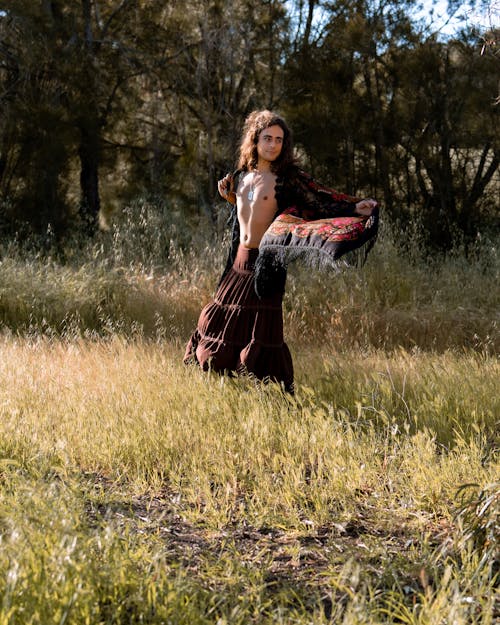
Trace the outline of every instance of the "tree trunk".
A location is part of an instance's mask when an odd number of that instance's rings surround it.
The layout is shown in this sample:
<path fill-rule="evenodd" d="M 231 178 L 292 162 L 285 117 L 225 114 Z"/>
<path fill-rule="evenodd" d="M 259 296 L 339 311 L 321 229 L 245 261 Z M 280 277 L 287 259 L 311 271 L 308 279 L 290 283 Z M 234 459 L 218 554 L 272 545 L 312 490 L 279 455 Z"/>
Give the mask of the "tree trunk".
<path fill-rule="evenodd" d="M 98 175 L 100 146 L 98 121 L 96 120 L 86 120 L 80 124 L 80 129 L 81 137 L 79 151 L 80 162 L 81 166 L 80 177 L 81 200 L 80 207 L 80 216 L 82 220 L 85 231 L 89 236 L 93 236 L 97 232 L 100 207 L 99 184 L 99 173 Z"/>
<path fill-rule="evenodd" d="M 100 126 L 98 113 L 93 96 L 95 92 L 93 86 L 95 82 L 94 69 L 94 41 L 92 29 L 91 14 L 92 9 L 90 0 L 82 0 L 82 7 L 85 49 L 86 53 L 86 72 L 89 78 L 87 90 L 88 98 L 86 102 L 86 112 L 79 122 L 80 136 L 79 154 L 81 167 L 80 178 L 81 199 L 80 204 L 80 214 L 85 232 L 91 237 L 97 232 L 100 207 L 99 184 L 100 134 Z"/>

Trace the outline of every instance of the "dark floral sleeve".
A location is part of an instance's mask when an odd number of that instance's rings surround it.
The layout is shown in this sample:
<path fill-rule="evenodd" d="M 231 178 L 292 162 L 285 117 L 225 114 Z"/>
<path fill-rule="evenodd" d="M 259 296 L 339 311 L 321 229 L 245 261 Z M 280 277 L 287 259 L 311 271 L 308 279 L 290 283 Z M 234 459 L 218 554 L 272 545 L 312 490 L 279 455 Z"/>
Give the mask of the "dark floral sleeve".
<path fill-rule="evenodd" d="M 240 240 L 240 230 L 237 212 L 237 205 L 229 202 L 230 210 L 230 215 L 227 221 L 227 225 L 231 236 L 228 253 L 223 271 L 218 283 L 219 286 L 220 284 L 232 266 L 235 260 Z M 234 183 L 234 189 L 236 192 L 239 182 L 240 182 L 241 170 L 237 170 L 233 173 Z"/>
<path fill-rule="evenodd" d="M 347 216 L 353 216 L 355 212 L 355 205 L 360 199 L 343 193 L 340 193 L 317 182 L 308 174 L 301 170 L 297 170 L 285 178 L 278 179 L 277 192 L 278 205 L 280 214 L 284 212 L 295 215 L 307 220 Z"/>

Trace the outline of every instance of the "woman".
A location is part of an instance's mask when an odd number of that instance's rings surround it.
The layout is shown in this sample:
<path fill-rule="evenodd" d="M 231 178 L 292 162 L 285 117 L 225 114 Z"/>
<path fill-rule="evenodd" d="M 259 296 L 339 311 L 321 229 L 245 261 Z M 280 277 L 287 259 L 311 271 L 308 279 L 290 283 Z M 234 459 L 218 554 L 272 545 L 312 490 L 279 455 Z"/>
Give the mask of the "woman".
<path fill-rule="evenodd" d="M 293 392 L 293 364 L 289 349 L 283 338 L 282 302 L 284 293 L 287 262 L 298 256 L 316 260 L 323 264 L 334 264 L 344 253 L 373 242 L 377 232 L 378 218 L 377 202 L 370 199 L 360 200 L 321 186 L 297 166 L 294 157 L 292 135 L 284 119 L 275 113 L 265 110 L 251 113 L 244 125 L 237 172 L 227 175 L 218 182 L 219 193 L 232 205 L 232 244 L 227 263 L 214 298 L 201 312 L 197 327 L 187 345 L 184 362 L 196 362 L 205 370 L 251 375 L 259 380 L 279 382 L 287 392 Z"/>

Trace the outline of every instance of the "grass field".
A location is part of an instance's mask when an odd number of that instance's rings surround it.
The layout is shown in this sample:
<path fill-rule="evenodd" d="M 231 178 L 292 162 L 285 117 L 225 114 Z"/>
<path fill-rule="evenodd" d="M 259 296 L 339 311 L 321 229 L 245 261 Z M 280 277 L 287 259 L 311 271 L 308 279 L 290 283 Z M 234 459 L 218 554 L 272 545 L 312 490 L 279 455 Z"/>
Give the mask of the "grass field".
<path fill-rule="evenodd" d="M 436 262 L 405 258 L 387 239 L 361 272 L 346 272 L 329 281 L 294 269 L 290 275 L 284 320 L 296 367 L 297 394 L 292 399 L 273 386 L 256 387 L 251 381 L 207 375 L 181 364 L 183 345 L 214 285 L 221 252 L 192 255 L 171 249 L 169 265 L 137 264 L 95 250 L 77 261 L 60 261 L 6 251 L 0 264 L 0 315 L 4 329 L 0 344 L 0 624 L 257 624 L 496 623 L 500 617 L 498 593 L 500 365 L 498 361 L 498 259 L 492 250 L 471 261 L 459 255 Z"/>

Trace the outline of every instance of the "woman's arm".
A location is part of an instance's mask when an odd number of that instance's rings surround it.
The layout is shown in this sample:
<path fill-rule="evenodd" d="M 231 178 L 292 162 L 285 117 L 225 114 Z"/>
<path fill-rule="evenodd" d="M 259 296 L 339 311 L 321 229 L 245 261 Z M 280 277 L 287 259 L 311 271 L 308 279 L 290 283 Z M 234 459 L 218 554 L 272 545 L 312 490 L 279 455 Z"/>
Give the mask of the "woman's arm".
<path fill-rule="evenodd" d="M 370 216 L 378 205 L 376 201 L 372 199 L 365 199 L 355 204 L 355 212 L 360 215 L 366 216 Z"/>
<path fill-rule="evenodd" d="M 286 211 L 297 215 L 307 220 L 337 217 L 361 215 L 365 216 L 370 215 L 377 205 L 376 201 L 372 199 L 364 199 L 344 194 L 323 185 L 314 180 L 311 176 L 302 170 L 298 170 L 289 178 L 284 180 L 279 202 L 280 212 Z"/>
<path fill-rule="evenodd" d="M 233 174 L 229 173 L 225 177 L 218 181 L 218 190 L 220 195 L 226 200 L 232 204 L 236 204 L 236 195 L 234 189 L 234 181 Z"/>

